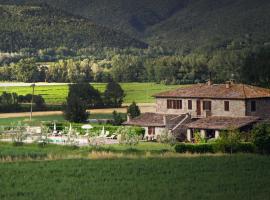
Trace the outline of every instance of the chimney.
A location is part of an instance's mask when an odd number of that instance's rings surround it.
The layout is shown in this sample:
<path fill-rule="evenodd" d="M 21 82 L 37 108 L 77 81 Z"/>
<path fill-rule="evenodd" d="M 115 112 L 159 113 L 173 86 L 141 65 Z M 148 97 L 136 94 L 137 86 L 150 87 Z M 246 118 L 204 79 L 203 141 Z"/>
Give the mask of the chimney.
<path fill-rule="evenodd" d="M 213 84 L 212 77 L 212 72 L 209 72 L 209 80 L 207 81 L 207 85 L 210 86 Z"/>
<path fill-rule="evenodd" d="M 226 83 L 226 87 L 227 89 L 231 88 L 232 84 L 233 86 L 233 81 L 227 81 Z"/>
<path fill-rule="evenodd" d="M 211 79 L 210 78 L 207 82 L 208 87 L 209 86 L 213 85 L 213 83 Z"/>

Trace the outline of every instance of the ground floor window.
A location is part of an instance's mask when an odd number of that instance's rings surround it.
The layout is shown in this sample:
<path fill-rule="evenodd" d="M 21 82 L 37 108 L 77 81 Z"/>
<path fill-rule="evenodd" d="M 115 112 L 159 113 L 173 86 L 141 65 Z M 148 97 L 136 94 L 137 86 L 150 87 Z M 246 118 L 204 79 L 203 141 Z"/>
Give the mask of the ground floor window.
<path fill-rule="evenodd" d="M 148 135 L 155 135 L 155 127 L 148 127 Z"/>

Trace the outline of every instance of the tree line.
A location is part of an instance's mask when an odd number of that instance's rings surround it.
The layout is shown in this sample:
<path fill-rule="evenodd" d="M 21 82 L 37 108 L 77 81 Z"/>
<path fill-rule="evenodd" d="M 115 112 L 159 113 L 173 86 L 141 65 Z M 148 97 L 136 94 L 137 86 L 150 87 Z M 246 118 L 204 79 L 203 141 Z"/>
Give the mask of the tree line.
<path fill-rule="evenodd" d="M 270 67 L 269 68 L 270 58 L 270 46 L 265 45 L 253 48 L 220 50 L 210 54 L 198 53 L 194 53 L 186 55 L 178 55 L 170 52 L 139 50 L 133 49 L 120 51 L 120 50 L 105 49 L 95 53 L 90 49 L 80 50 L 75 57 L 73 50 L 68 51 L 63 48 L 56 51 L 40 51 L 40 56 L 33 58 L 25 58 L 13 63 L 7 64 L 0 68 L 0 80 L 5 81 L 15 81 L 32 82 L 36 81 L 59 82 L 75 82 L 79 81 L 88 82 L 107 82 L 112 78 L 118 82 L 154 82 L 168 84 L 189 84 L 201 82 L 205 82 L 211 73 L 214 81 L 218 83 L 233 79 L 239 82 L 269 87 Z M 59 55 L 62 59 L 48 63 L 38 62 L 49 54 L 55 58 Z"/>

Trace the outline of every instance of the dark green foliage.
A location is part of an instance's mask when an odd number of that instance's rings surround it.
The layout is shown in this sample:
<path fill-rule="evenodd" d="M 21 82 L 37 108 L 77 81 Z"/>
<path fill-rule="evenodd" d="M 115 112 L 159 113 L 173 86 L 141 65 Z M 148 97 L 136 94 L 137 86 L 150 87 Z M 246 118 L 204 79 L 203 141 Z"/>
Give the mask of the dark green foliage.
<path fill-rule="evenodd" d="M 104 104 L 105 106 L 110 107 L 114 107 L 116 108 L 121 107 L 123 100 L 124 96 L 125 96 L 124 92 L 119 83 L 115 82 L 114 80 L 110 80 L 106 87 L 104 94 L 104 99 L 103 97 Z"/>
<path fill-rule="evenodd" d="M 125 34 L 100 26 L 99 26 L 84 18 L 72 15 L 57 9 L 55 9 L 46 5 L 38 6 L 13 6 L 5 5 L 7 6 L 0 5 L 1 18 L 0 23 L 0 50 L 13 52 L 25 48 L 30 48 L 41 49 L 51 47 L 55 47 L 66 46 L 70 48 L 83 48 L 92 46 L 95 47 L 120 47 L 120 48 L 133 46 L 134 47 L 146 47 L 146 44 L 130 37 Z"/>
<path fill-rule="evenodd" d="M 134 118 L 138 116 L 140 116 L 141 112 L 140 111 L 139 105 L 138 107 L 137 105 L 134 101 L 128 108 L 127 110 L 127 114 L 132 118 Z"/>
<path fill-rule="evenodd" d="M 76 95 L 76 96 L 86 103 L 87 108 L 95 108 L 103 106 L 102 99 L 98 90 L 94 88 L 91 84 L 87 83 L 77 83 L 75 84 L 71 84 L 69 87 L 69 93 L 77 94 Z"/>
<path fill-rule="evenodd" d="M 115 110 L 112 114 L 113 114 L 113 122 L 112 122 L 114 126 L 118 126 L 123 124 L 122 123 L 126 120 L 122 117 L 121 113 L 117 113 Z"/>
<path fill-rule="evenodd" d="M 216 140 L 217 146 L 218 144 L 218 149 L 222 152 L 230 152 L 231 154 L 236 152 L 238 151 L 238 147 L 241 142 L 241 134 L 238 130 L 232 129 L 230 129 L 230 130 L 222 132 L 220 135 L 219 139 Z"/>
<path fill-rule="evenodd" d="M 44 98 L 40 95 L 34 95 L 33 98 L 33 103 L 35 104 L 35 108 L 36 110 L 40 110 L 45 109 L 46 105 Z M 18 96 L 18 102 L 21 103 L 31 103 L 32 99 L 32 94 L 25 94 L 27 95 L 22 95 Z"/>
<path fill-rule="evenodd" d="M 256 148 L 259 153 L 266 154 L 270 154 L 270 124 L 259 124 L 261 125 L 257 125 L 252 131 L 253 142 L 256 147 Z"/>
<path fill-rule="evenodd" d="M 262 86 L 266 87 L 270 87 L 270 45 L 260 48 L 254 49 L 253 51 L 249 52 L 246 58 L 245 59 L 241 69 L 241 79 L 245 82 L 250 84 Z"/>
<path fill-rule="evenodd" d="M 180 143 L 182 144 L 177 144 L 175 147 L 175 151 L 179 153 L 200 153 L 198 154 L 205 153 L 216 153 L 220 152 L 224 153 L 253 153 L 255 152 L 255 148 L 253 144 L 251 143 L 239 143 L 236 145 L 234 147 L 233 151 L 231 152 L 231 146 L 227 144 L 221 145 L 217 143 L 213 143 L 197 144 L 190 144 Z"/>
<path fill-rule="evenodd" d="M 175 151 L 179 153 L 188 153 L 186 152 L 191 153 L 214 153 L 215 151 L 215 144 L 186 144 L 182 143 L 184 144 L 177 144 L 175 147 Z"/>
<path fill-rule="evenodd" d="M 45 2 L 58 8 L 90 19 L 99 24 L 102 24 L 113 29 L 122 31 L 134 36 L 141 38 L 145 41 L 149 41 L 152 45 L 160 45 L 177 49 L 184 53 L 188 53 L 194 49 L 210 51 L 217 49 L 243 46 L 249 43 L 259 43 L 261 44 L 269 42 L 270 19 L 269 16 L 270 2 L 267 0 L 254 1 L 256 0 L 182 0 L 145 0 L 141 1 L 133 0 L 114 0 L 113 2 L 109 0 L 56 0 L 35 0 L 34 2 L 40 1 Z M 8 0 L 1 0 L 0 2 L 6 2 Z M 13 1 L 8 1 L 9 5 Z"/>
<path fill-rule="evenodd" d="M 7 112 L 14 111 L 18 110 L 20 106 L 19 107 L 18 96 L 16 93 L 11 93 L 3 92 L 1 96 L 0 94 L 0 112 Z"/>
<path fill-rule="evenodd" d="M 18 63 L 13 66 L 12 67 L 12 74 L 11 76 L 15 78 L 13 79 L 21 82 L 34 82 L 38 81 L 39 77 L 39 71 L 34 59 L 30 59 L 30 58 L 28 59 L 20 60 Z"/>
<path fill-rule="evenodd" d="M 71 89 L 77 86 L 74 83 L 73 85 L 69 85 L 69 93 L 68 95 L 66 104 L 63 105 L 65 119 L 66 119 L 71 122 L 77 122 L 75 123 L 85 122 L 88 118 L 89 114 L 87 111 L 87 101 L 78 95 L 79 91 Z"/>

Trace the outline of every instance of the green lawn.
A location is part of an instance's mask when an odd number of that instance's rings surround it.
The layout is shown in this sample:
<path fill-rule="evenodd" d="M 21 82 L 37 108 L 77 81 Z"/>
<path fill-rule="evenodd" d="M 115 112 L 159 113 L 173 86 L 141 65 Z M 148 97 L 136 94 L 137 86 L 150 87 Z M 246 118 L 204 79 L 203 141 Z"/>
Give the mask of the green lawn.
<path fill-rule="evenodd" d="M 39 124 L 42 122 L 54 122 L 52 121 L 61 122 L 67 122 L 64 118 L 64 116 L 62 115 L 52 115 L 46 116 L 34 116 L 32 119 L 32 125 Z M 0 126 L 8 126 L 12 124 L 17 124 L 15 123 L 22 122 L 29 123 L 29 117 L 18 117 L 14 118 L 0 118 Z M 90 114 L 89 119 L 113 119 L 113 115 L 111 114 L 106 114 L 100 113 L 102 114 Z M 123 118 L 125 115 L 126 114 L 123 114 Z"/>
<path fill-rule="evenodd" d="M 181 87 L 182 86 L 172 85 L 168 86 L 166 85 L 151 83 L 122 83 L 121 85 L 124 90 L 126 94 L 126 96 L 124 100 L 124 103 L 132 103 L 130 102 L 135 101 L 138 103 L 150 103 L 154 102 L 154 100 L 151 96 L 156 93 L 168 90 L 179 87 Z M 55 86 L 37 86 L 35 89 L 35 94 L 38 94 L 43 96 L 47 104 L 62 104 L 65 100 L 68 93 L 68 86 L 66 85 L 59 85 Z M 31 88 L 29 87 L 0 87 L 0 94 L 4 91 L 11 92 L 15 92 L 21 95 L 23 95 L 31 93 Z M 102 92 L 104 92 L 106 84 L 98 83 L 94 83 L 93 86 L 97 89 Z"/>
<path fill-rule="evenodd" d="M 32 199 L 82 199 L 105 200 L 117 199 L 118 200 L 136 200 L 140 199 L 147 200 L 178 200 L 182 199 L 189 200 L 202 199 L 217 200 L 265 200 L 269 199 L 270 195 L 269 184 L 270 186 L 270 161 L 269 157 L 256 155 L 235 155 L 231 156 L 206 156 L 171 158 L 154 158 L 148 159 L 144 158 L 130 159 L 108 159 L 92 160 L 84 159 L 28 162 L 0 163 L 0 185 L 1 183 L 0 196 L 1 199 L 23 199 L 27 200 Z"/>

